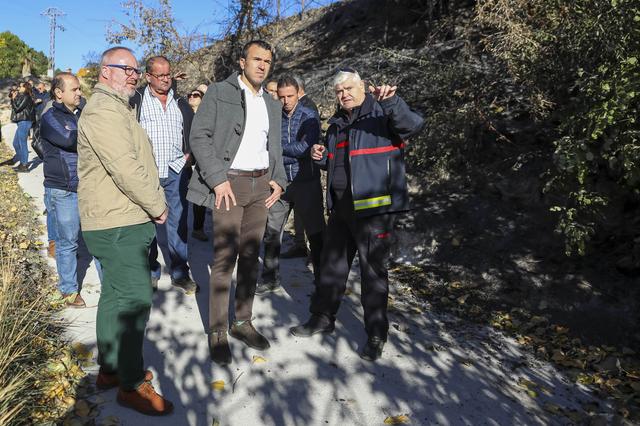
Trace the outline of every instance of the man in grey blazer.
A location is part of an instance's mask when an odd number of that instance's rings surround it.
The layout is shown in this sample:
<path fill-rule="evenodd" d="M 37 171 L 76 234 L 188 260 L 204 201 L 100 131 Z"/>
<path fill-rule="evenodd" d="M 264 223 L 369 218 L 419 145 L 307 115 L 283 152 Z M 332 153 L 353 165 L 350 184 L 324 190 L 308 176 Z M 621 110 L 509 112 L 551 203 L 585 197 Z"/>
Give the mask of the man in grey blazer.
<path fill-rule="evenodd" d="M 268 340 L 255 330 L 251 322 L 253 301 L 257 282 L 259 249 L 265 228 L 268 209 L 281 197 L 287 182 L 283 165 L 281 139 L 281 104 L 263 90 L 262 84 L 268 75 L 273 61 L 273 48 L 262 40 L 252 40 L 244 46 L 239 63 L 241 72 L 209 87 L 193 121 L 190 138 L 190 146 L 197 165 L 190 182 L 187 200 L 213 209 L 214 256 L 210 279 L 209 317 L 209 342 L 211 359 L 222 366 L 232 362 L 227 333 L 255 349 L 264 350 L 270 346 Z M 235 297 L 235 316 L 229 328 L 228 309 L 232 275 L 236 260 L 238 264 Z"/>

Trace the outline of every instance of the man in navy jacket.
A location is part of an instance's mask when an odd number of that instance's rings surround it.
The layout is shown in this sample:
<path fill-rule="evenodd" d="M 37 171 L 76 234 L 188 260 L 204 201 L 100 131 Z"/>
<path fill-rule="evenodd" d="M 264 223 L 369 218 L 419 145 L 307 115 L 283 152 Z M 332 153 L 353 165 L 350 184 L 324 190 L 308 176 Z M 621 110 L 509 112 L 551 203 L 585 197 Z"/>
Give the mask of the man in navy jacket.
<path fill-rule="evenodd" d="M 292 209 L 298 219 L 302 220 L 304 231 L 308 236 L 311 248 L 311 256 L 316 278 L 319 271 L 320 256 L 322 249 L 323 233 L 325 226 L 323 211 L 322 189 L 320 179 L 320 168 L 311 157 L 311 147 L 319 142 L 320 126 L 317 114 L 312 110 L 302 105 L 298 98 L 299 87 L 295 77 L 286 74 L 277 81 L 277 93 L 283 105 L 282 114 L 282 143 L 283 161 L 288 184 L 286 191 L 283 195 L 269 210 L 264 239 L 264 260 L 262 278 L 262 283 L 255 292 L 259 294 L 280 289 L 279 264 L 281 244 L 284 226 Z"/>
<path fill-rule="evenodd" d="M 51 108 L 42 115 L 40 126 L 40 136 L 43 142 L 44 157 L 43 162 L 45 196 L 48 200 L 48 213 L 55 219 L 56 235 L 56 244 L 55 257 L 59 277 L 58 288 L 64 299 L 66 306 L 78 308 L 87 306 L 80 294 L 78 279 L 78 259 L 89 261 L 90 257 L 81 233 L 77 194 L 78 179 L 77 168 L 77 124 L 80 113 L 79 107 L 81 96 L 80 83 L 72 73 L 63 72 L 56 75 L 52 83 L 51 93 L 54 101 Z"/>
<path fill-rule="evenodd" d="M 320 277 L 310 305 L 311 317 L 307 322 L 290 330 L 295 336 L 306 337 L 320 332 L 331 333 L 334 329 L 335 317 L 346 288 L 346 283 L 356 249 L 359 255 L 365 326 L 368 340 L 361 354 L 362 359 L 373 361 L 380 357 L 388 332 L 387 306 L 388 296 L 388 278 L 387 265 L 394 217 L 398 213 L 409 209 L 403 153 L 403 141 L 422 130 L 424 120 L 397 95 L 395 86 L 369 86 L 369 94 L 365 90 L 365 84 L 354 69 L 345 68 L 338 71 L 333 80 L 333 87 L 341 109 L 330 119 L 325 144 L 312 147 L 312 157 L 327 166 L 327 207 L 330 213 L 320 267 Z"/>

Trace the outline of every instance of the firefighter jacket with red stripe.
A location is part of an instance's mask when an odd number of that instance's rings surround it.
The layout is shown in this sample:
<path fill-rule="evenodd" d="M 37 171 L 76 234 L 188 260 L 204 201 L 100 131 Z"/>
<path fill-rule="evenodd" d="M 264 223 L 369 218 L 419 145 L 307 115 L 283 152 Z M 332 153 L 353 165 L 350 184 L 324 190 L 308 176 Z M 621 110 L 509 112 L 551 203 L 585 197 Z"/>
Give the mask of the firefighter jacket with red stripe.
<path fill-rule="evenodd" d="M 347 126 L 348 141 L 337 141 L 339 124 L 345 123 L 340 111 L 330 119 L 325 142 L 326 148 L 324 158 L 320 162 L 327 170 L 327 209 L 331 211 L 333 203 L 331 192 L 331 187 L 335 162 L 336 144 L 346 144 L 349 151 L 350 185 L 356 216 L 363 217 L 386 213 L 406 211 L 410 209 L 406 181 L 404 155 L 404 141 L 420 132 L 424 124 L 424 118 L 413 110 L 397 95 L 379 102 L 375 100 L 371 94 L 367 94 L 363 103 L 359 109 L 358 116 Z"/>

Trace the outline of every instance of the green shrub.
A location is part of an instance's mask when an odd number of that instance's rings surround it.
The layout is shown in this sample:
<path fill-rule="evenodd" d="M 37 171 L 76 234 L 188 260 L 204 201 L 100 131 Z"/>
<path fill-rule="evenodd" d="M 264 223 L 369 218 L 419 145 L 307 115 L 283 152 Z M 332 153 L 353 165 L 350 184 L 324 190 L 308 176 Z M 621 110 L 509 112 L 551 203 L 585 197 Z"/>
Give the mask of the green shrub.
<path fill-rule="evenodd" d="M 640 75 L 638 65 L 640 50 L 640 3 L 636 0 L 488 0 L 477 4 L 478 23 L 492 29 L 493 33 L 485 39 L 487 48 L 505 62 L 511 74 L 526 86 L 537 116 L 549 118 L 556 122 L 559 136 L 555 142 L 555 167 L 546 186 L 547 191 L 559 196 L 561 202 L 551 210 L 559 213 L 558 230 L 564 234 L 568 253 L 585 253 L 588 242 L 608 218 L 604 209 L 613 193 L 632 198 L 640 186 L 640 149 L 638 117 L 638 94 L 640 90 Z M 613 182 L 613 188 L 603 182 Z"/>

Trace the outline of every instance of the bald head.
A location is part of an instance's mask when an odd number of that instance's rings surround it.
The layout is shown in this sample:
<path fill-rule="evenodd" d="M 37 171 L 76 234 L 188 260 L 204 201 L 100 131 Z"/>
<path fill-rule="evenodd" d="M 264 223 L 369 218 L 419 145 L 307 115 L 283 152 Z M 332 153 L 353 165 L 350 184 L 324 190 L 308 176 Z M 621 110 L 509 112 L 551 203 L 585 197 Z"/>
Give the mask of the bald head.
<path fill-rule="evenodd" d="M 131 97 L 134 93 L 140 74 L 137 61 L 131 50 L 124 47 L 115 47 L 107 50 L 102 54 L 101 63 L 101 69 L 99 77 L 99 82 L 110 87 L 124 97 Z"/>

